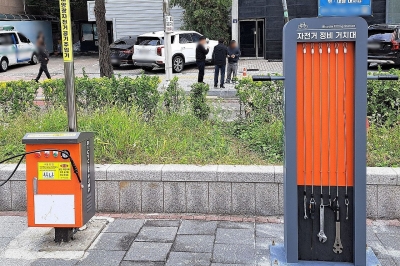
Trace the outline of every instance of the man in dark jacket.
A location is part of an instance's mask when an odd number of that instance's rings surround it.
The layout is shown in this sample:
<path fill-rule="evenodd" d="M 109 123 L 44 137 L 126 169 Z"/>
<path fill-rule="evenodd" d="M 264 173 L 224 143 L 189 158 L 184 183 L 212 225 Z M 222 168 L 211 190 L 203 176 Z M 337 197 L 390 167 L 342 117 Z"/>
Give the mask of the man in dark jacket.
<path fill-rule="evenodd" d="M 40 78 L 43 73 L 44 72 L 48 79 L 51 79 L 50 73 L 49 73 L 48 69 L 49 55 L 47 50 L 45 46 L 44 35 L 42 32 L 40 32 L 37 39 L 37 49 L 38 57 L 40 64 L 40 68 L 37 76 L 35 79 L 36 82 L 39 82 Z"/>
<path fill-rule="evenodd" d="M 228 61 L 227 74 L 227 78 L 226 83 L 230 83 L 231 81 L 232 75 L 233 73 L 233 79 L 232 79 L 234 82 L 237 76 L 238 64 L 239 58 L 241 55 L 241 53 L 239 49 L 235 40 L 233 40 L 230 42 L 230 46 L 228 48 Z"/>
<path fill-rule="evenodd" d="M 207 45 L 206 38 L 203 36 L 199 38 L 199 42 L 196 49 L 196 63 L 198 67 L 199 71 L 198 76 L 198 82 L 203 84 L 205 68 L 206 56 L 209 52 L 209 48 L 206 49 L 206 43 Z"/>
<path fill-rule="evenodd" d="M 226 64 L 226 59 L 228 55 L 227 48 L 224 44 L 224 40 L 220 39 L 218 45 L 214 47 L 214 49 L 212 59 L 213 63 L 215 66 L 214 83 L 214 87 L 216 88 L 218 87 L 218 83 L 219 73 L 221 73 L 220 88 L 225 88 L 224 85 L 225 74 Z"/>

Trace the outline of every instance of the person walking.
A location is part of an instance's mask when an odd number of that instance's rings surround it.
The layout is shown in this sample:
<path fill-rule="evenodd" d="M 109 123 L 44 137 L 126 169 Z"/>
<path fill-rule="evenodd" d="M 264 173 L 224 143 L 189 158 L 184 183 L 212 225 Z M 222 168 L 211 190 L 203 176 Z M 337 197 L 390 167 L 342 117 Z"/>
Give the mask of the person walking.
<path fill-rule="evenodd" d="M 235 82 L 237 76 L 238 64 L 239 59 L 241 55 L 240 49 L 239 49 L 236 41 L 232 40 L 228 48 L 228 61 L 227 74 L 227 78 L 226 83 L 230 83 L 231 81 Z"/>
<path fill-rule="evenodd" d="M 49 73 L 48 69 L 49 55 L 45 45 L 45 40 L 44 33 L 40 32 L 37 38 L 37 45 L 36 43 L 37 48 L 39 63 L 40 61 L 40 66 L 38 74 L 35 80 L 38 83 L 43 73 L 44 72 L 48 79 L 51 79 L 50 73 Z"/>
<path fill-rule="evenodd" d="M 219 75 L 221 75 L 220 84 L 220 88 L 225 88 L 224 85 L 225 77 L 226 63 L 226 59 L 228 55 L 227 48 L 224 44 L 224 40 L 223 39 L 219 39 L 219 43 L 214 49 L 213 53 L 212 60 L 215 66 L 214 81 L 214 88 L 218 88 L 218 83 Z"/>
<path fill-rule="evenodd" d="M 207 41 L 206 43 L 206 39 L 203 35 L 199 38 L 199 42 L 196 49 L 196 63 L 198 67 L 199 72 L 198 75 L 198 83 L 204 83 L 205 66 L 206 60 L 206 56 L 209 52 L 209 48 L 207 47 L 206 49 Z"/>

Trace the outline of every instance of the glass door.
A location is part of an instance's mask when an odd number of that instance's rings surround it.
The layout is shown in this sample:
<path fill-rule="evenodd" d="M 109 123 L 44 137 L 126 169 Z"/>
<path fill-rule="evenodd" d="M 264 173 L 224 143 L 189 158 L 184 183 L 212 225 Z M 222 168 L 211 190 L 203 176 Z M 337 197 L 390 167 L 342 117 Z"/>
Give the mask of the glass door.
<path fill-rule="evenodd" d="M 240 21 L 240 46 L 242 54 L 242 57 L 249 57 L 264 58 L 264 19 L 256 19 L 254 20 L 248 20 Z"/>

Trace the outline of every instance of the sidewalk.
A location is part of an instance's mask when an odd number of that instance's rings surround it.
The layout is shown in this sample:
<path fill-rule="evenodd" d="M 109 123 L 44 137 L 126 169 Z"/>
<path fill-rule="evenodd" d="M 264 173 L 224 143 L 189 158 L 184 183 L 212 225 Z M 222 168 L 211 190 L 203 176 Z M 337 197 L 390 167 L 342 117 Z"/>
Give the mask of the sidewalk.
<path fill-rule="evenodd" d="M 119 265 L 124 266 L 135 265 L 146 266 L 211 265 L 215 266 L 240 265 L 270 265 L 269 258 L 269 246 L 273 243 L 283 243 L 283 220 L 279 217 L 253 217 L 177 214 L 179 215 L 155 214 L 97 214 L 96 221 L 104 221 L 105 226 L 87 250 L 79 252 L 79 234 L 84 234 L 85 230 L 77 233 L 77 239 L 67 251 L 56 251 L 65 249 L 66 245 L 55 246 L 52 250 L 40 249 L 41 242 L 50 237 L 49 229 L 27 228 L 25 213 L 0 213 L 0 265 L 5 266 L 24 265 L 46 266 L 83 265 L 110 266 Z M 371 246 L 383 265 L 400 265 L 400 220 L 382 221 L 376 221 L 368 220 L 368 245 Z M 90 230 L 90 224 L 86 230 Z"/>

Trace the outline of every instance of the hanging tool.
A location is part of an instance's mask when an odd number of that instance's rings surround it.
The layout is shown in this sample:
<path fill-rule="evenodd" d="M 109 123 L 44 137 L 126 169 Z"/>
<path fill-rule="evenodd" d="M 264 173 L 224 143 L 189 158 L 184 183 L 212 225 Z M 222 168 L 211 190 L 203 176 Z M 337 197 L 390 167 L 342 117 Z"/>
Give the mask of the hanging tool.
<path fill-rule="evenodd" d="M 343 251 L 343 247 L 341 241 L 341 235 L 340 231 L 341 227 L 340 218 L 340 212 L 339 203 L 340 202 L 336 201 L 337 204 L 335 210 L 335 215 L 336 229 L 336 233 L 335 242 L 333 248 L 334 253 L 339 254 L 341 254 Z"/>
<path fill-rule="evenodd" d="M 346 59 L 347 53 L 347 42 L 345 42 L 344 44 L 343 42 L 344 54 L 344 94 L 343 105 L 344 125 L 344 152 L 345 172 L 345 183 L 346 181 L 345 188 L 345 196 L 346 216 L 346 220 L 350 219 L 349 218 L 349 207 L 348 186 L 348 177 L 347 156 L 347 127 L 346 106 L 346 96 L 347 76 L 347 57 Z"/>
<path fill-rule="evenodd" d="M 331 145 L 330 147 L 331 141 L 330 125 L 331 117 L 331 102 L 330 98 L 331 92 L 331 87 L 330 80 L 328 80 L 328 186 L 329 202 L 329 206 L 332 206 L 332 204 L 330 176 L 331 171 L 330 170 L 330 165 L 331 157 L 330 158 Z M 331 48 L 330 43 L 327 43 L 328 59 L 328 69 L 327 73 L 330 73 L 330 68 L 331 70 L 330 64 L 330 60 Z"/>
<path fill-rule="evenodd" d="M 303 42 L 303 77 L 304 81 L 303 88 L 303 110 L 304 130 L 304 137 L 303 141 L 304 151 L 303 157 L 304 155 L 304 203 L 303 201 L 304 207 L 304 219 L 308 219 L 307 212 L 307 194 L 306 165 L 306 157 L 307 153 L 306 142 L 306 85 L 307 87 L 306 80 L 307 75 L 306 66 L 306 62 L 307 44 Z"/>
<path fill-rule="evenodd" d="M 320 82 L 320 86 L 319 113 L 321 121 L 320 124 L 320 140 L 319 144 L 320 148 L 320 187 L 321 191 L 320 198 L 321 196 L 320 211 L 320 230 L 318 234 L 317 235 L 321 243 L 325 243 L 327 241 L 327 237 L 325 233 L 324 232 L 324 217 L 325 219 L 324 212 L 325 208 L 323 198 L 323 182 L 322 161 L 322 55 L 323 51 L 322 47 L 322 43 L 319 43 L 319 58 Z"/>
<path fill-rule="evenodd" d="M 312 114 L 311 120 L 312 124 L 311 126 L 312 128 L 312 146 L 311 144 L 312 149 L 311 154 L 312 152 L 312 167 L 311 171 L 312 181 L 312 189 L 310 202 L 309 206 L 310 212 L 310 218 L 314 220 L 315 219 L 315 215 L 316 203 L 314 196 L 314 79 L 311 79 L 311 92 L 312 100 L 311 98 Z M 315 52 L 314 47 L 314 43 L 311 43 L 311 60 L 312 64 L 311 69 L 311 73 L 314 73 L 314 56 Z"/>

